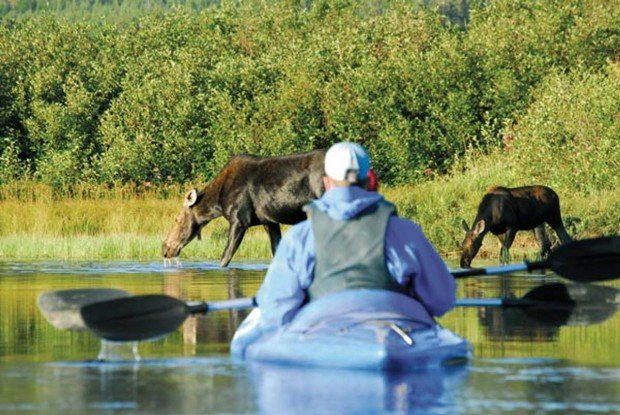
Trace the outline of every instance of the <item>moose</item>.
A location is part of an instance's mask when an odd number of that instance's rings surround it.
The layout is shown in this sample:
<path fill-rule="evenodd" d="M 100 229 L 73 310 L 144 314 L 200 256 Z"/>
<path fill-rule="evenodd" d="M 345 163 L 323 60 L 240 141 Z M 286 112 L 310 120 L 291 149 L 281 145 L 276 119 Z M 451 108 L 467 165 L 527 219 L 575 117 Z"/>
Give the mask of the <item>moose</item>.
<path fill-rule="evenodd" d="M 249 227 L 263 225 L 269 236 L 272 253 L 274 253 L 281 238 L 280 224 L 294 224 L 306 219 L 306 215 L 301 208 L 312 200 L 320 197 L 324 191 L 323 183 L 325 150 L 315 150 L 310 152 L 293 154 L 279 157 L 264 157 L 245 155 L 234 156 L 211 182 L 201 191 L 192 188 L 185 196 L 182 210 L 177 216 L 173 227 L 162 244 L 163 255 L 166 260 L 178 257 L 182 249 L 195 238 L 201 239 L 201 229 L 214 219 L 223 216 L 229 223 L 228 241 L 220 262 L 221 267 L 227 267 Z"/>
<path fill-rule="evenodd" d="M 482 244 L 483 239 L 489 231 L 498 237 L 501 243 L 500 258 L 500 263 L 507 263 L 509 259 L 509 250 L 512 245 L 517 232 L 521 230 L 533 230 L 539 245 L 541 258 L 547 256 L 551 249 L 551 244 L 546 234 L 544 224 L 549 224 L 555 231 L 561 243 L 565 243 L 572 240 L 564 227 L 560 212 L 559 198 L 555 191 L 548 187 L 539 185 L 512 188 L 500 187 L 491 187 L 483 197 L 479 205 L 476 217 L 470 229 L 464 219 L 461 223 L 466 234 L 462 244 L 462 252 L 460 262 L 461 268 L 469 268 L 473 259 L 477 254 Z"/>

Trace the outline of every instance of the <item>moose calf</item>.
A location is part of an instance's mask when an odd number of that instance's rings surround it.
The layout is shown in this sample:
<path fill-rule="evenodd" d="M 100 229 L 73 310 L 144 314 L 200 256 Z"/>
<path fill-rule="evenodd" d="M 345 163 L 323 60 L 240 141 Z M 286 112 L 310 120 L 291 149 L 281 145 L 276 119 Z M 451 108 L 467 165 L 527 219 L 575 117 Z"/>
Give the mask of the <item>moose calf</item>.
<path fill-rule="evenodd" d="M 489 231 L 498 237 L 501 243 L 500 262 L 505 264 L 509 259 L 509 250 L 514 240 L 517 231 L 534 229 L 535 234 L 539 244 L 541 257 L 545 257 L 550 251 L 551 245 L 545 232 L 544 223 L 548 224 L 553 228 L 561 242 L 565 243 L 572 240 L 566 231 L 564 227 L 560 212 L 559 198 L 555 191 L 545 186 L 536 185 L 513 188 L 495 187 L 489 189 L 478 206 L 478 212 L 470 230 L 464 219 L 462 225 L 466 233 L 462 246 L 462 253 L 459 265 L 463 268 L 469 268 L 473 259 L 479 251 L 484 237 Z"/>

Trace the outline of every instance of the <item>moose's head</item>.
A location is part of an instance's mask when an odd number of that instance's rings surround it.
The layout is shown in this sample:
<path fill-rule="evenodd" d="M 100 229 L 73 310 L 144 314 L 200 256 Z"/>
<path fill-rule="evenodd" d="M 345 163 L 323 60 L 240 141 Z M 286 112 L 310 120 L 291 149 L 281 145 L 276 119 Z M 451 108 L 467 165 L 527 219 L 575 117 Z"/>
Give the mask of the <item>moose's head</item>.
<path fill-rule="evenodd" d="M 175 217 L 175 224 L 168 234 L 162 245 L 163 258 L 169 259 L 178 257 L 183 247 L 184 247 L 195 238 L 201 239 L 201 230 L 211 220 L 221 215 L 218 209 L 203 200 L 205 195 L 200 193 L 195 189 L 191 189 L 185 196 L 182 211 Z"/>
<path fill-rule="evenodd" d="M 462 248 L 462 252 L 460 260 L 460 266 L 463 268 L 470 268 L 472 260 L 477 254 L 481 246 L 485 232 L 485 219 L 481 219 L 475 222 L 471 229 L 468 226 L 465 220 L 462 221 L 462 226 L 466 234 L 461 246 Z"/>

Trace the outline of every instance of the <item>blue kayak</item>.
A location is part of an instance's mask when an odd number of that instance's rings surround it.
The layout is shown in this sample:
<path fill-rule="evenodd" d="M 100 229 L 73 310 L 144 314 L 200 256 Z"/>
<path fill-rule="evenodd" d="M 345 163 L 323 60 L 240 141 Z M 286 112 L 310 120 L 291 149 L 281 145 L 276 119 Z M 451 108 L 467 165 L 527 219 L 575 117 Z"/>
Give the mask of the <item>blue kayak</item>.
<path fill-rule="evenodd" d="M 231 345 L 232 357 L 245 360 L 290 365 L 354 369 L 397 370 L 404 371 L 466 363 L 471 358 L 472 348 L 469 342 L 451 331 L 436 324 L 417 301 L 405 295 L 381 290 L 354 290 L 335 293 L 310 303 L 301 309 L 292 322 L 276 330 L 263 332 L 258 324 L 260 309 L 253 310 L 236 332 Z"/>

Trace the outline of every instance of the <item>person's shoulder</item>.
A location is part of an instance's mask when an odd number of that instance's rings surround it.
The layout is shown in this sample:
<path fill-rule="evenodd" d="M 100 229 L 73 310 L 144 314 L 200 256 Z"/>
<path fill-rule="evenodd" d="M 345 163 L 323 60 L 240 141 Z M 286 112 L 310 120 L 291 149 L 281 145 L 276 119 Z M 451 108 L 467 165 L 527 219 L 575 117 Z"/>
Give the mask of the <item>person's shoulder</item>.
<path fill-rule="evenodd" d="M 394 214 L 390 219 L 389 224 L 388 222 L 388 227 L 399 232 L 405 232 L 422 233 L 420 225 L 406 218 L 401 217 Z"/>

